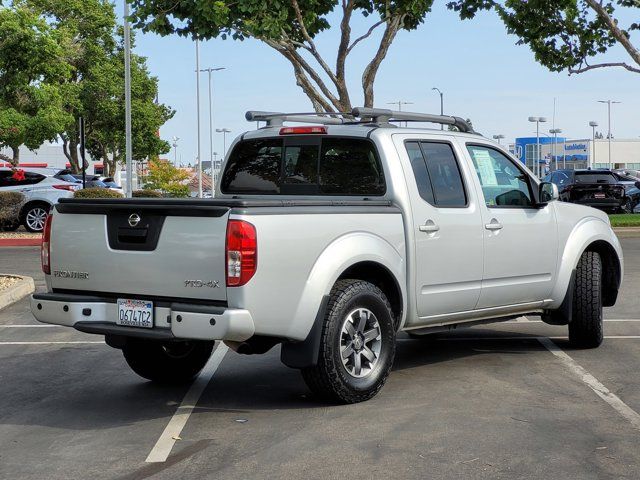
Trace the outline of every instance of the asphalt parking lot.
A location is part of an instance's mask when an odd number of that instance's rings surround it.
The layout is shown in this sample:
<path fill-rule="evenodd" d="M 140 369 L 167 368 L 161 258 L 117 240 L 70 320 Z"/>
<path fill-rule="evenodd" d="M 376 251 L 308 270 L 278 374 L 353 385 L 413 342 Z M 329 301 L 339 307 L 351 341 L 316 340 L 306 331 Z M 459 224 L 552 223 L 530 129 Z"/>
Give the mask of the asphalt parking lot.
<path fill-rule="evenodd" d="M 606 310 L 605 343 L 597 350 L 573 350 L 566 343 L 566 329 L 528 320 L 469 328 L 428 341 L 400 338 L 393 372 L 383 391 L 371 401 L 351 406 L 331 406 L 315 401 L 297 372 L 281 365 L 277 348 L 263 356 L 240 356 L 221 347 L 193 387 L 159 388 L 131 373 L 120 352 L 105 345 L 101 338 L 35 322 L 25 299 L 0 312 L 0 478 L 41 479 L 310 478 L 564 478 L 571 479 L 640 478 L 640 299 L 636 290 L 640 280 L 640 238 L 622 236 L 626 272 L 618 305 Z M 38 248 L 0 248 L 0 272 L 32 275 L 41 289 Z"/>

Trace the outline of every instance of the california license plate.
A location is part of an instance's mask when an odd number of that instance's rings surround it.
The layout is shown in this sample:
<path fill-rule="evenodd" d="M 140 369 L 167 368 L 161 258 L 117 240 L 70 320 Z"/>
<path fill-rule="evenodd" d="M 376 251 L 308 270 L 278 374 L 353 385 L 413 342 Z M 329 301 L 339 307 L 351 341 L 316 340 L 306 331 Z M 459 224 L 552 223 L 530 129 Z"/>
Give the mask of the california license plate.
<path fill-rule="evenodd" d="M 128 299 L 118 299 L 118 315 L 116 319 L 116 325 L 145 328 L 153 328 L 153 302 L 144 300 Z"/>

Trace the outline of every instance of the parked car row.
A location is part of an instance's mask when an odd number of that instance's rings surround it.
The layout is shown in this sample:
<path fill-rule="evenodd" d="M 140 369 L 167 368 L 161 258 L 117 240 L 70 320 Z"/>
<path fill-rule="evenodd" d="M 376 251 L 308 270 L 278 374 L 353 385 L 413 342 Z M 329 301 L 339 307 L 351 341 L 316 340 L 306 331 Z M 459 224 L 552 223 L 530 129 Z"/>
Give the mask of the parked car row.
<path fill-rule="evenodd" d="M 565 169 L 552 172 L 543 179 L 557 185 L 561 201 L 585 205 L 600 209 L 609 213 L 632 212 L 640 201 L 640 179 L 633 176 L 624 171 L 615 171 L 604 169 Z"/>
<path fill-rule="evenodd" d="M 45 220 L 51 206 L 58 202 L 62 198 L 70 198 L 76 190 L 82 188 L 82 176 L 73 174 L 68 170 L 62 170 L 50 168 L 26 169 L 20 169 L 16 171 L 2 167 L 0 171 L 0 191 L 16 191 L 22 193 L 25 197 L 25 202 L 20 211 L 19 217 L 12 223 L 3 225 L 3 230 L 15 230 L 22 224 L 29 232 L 41 232 L 44 227 Z M 88 174 L 86 186 L 105 188 L 121 191 L 120 187 L 109 177 L 101 177 Z"/>

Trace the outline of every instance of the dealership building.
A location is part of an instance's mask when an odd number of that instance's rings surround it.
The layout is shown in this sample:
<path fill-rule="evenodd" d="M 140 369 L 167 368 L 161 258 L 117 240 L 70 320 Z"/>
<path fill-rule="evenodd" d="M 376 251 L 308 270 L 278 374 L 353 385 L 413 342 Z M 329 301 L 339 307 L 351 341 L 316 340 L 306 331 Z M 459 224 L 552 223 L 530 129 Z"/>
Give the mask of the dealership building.
<path fill-rule="evenodd" d="M 551 137 L 543 136 L 537 141 L 536 137 L 524 137 L 516 138 L 515 143 L 509 145 L 509 151 L 532 170 L 537 158 L 539 157 L 543 172 L 559 169 L 596 168 L 609 168 L 611 163 L 613 168 L 640 170 L 640 139 L 611 139 L 611 153 L 609 157 L 609 139 L 568 139 L 564 137 Z M 538 156 L 538 144 L 540 149 Z"/>

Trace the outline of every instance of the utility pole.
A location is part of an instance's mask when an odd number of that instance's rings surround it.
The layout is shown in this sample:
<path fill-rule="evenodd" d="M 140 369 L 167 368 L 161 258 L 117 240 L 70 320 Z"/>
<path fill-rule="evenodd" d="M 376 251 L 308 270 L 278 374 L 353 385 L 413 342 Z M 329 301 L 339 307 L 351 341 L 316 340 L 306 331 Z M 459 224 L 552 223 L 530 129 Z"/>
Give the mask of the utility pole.
<path fill-rule="evenodd" d="M 434 90 L 438 92 L 440 97 L 440 115 L 444 115 L 443 102 L 443 93 L 439 88 L 435 87 L 433 87 L 432 90 Z M 441 130 L 445 129 L 444 128 L 444 124 L 441 124 Z"/>
<path fill-rule="evenodd" d="M 558 128 L 553 128 L 549 130 L 549 133 L 552 133 L 554 136 L 554 140 L 552 146 L 552 159 L 554 159 L 555 163 L 555 169 L 558 170 L 558 161 L 556 155 L 555 155 L 557 143 L 557 135 L 558 133 L 562 133 L 562 129 Z"/>
<path fill-rule="evenodd" d="M 131 69 L 130 65 L 131 57 L 130 31 L 129 16 L 129 8 L 128 1 L 124 0 L 124 45 L 125 49 L 124 53 L 125 81 L 125 150 L 126 172 L 126 194 L 128 198 L 132 197 L 132 181 L 133 171 L 132 166 L 133 158 L 132 160 L 131 119 Z"/>
<path fill-rule="evenodd" d="M 393 105 L 397 105 L 398 107 L 398 111 L 402 111 L 402 105 L 410 105 L 414 103 L 412 102 L 400 101 L 399 99 L 399 101 L 389 102 L 386 104 Z M 407 125 L 409 123 L 405 121 L 405 128 Z M 402 126 L 401 123 L 400 121 L 400 126 Z"/>
<path fill-rule="evenodd" d="M 611 153 L 611 104 L 618 104 L 622 103 L 618 101 L 614 101 L 610 100 L 601 100 L 597 102 L 602 103 L 606 103 L 608 110 L 608 157 L 609 169 L 612 170 L 613 168 Z"/>
<path fill-rule="evenodd" d="M 216 132 L 224 134 L 223 135 L 223 154 L 222 152 L 223 159 L 226 155 L 226 134 L 231 132 L 231 130 L 227 128 L 219 128 L 221 129 L 216 129 Z"/>
<path fill-rule="evenodd" d="M 548 120 L 544 117 L 529 117 L 528 120 L 536 123 L 536 145 L 537 149 L 535 157 L 535 163 L 533 171 L 539 178 L 540 176 L 540 161 L 541 157 L 540 153 L 540 145 L 539 124 L 544 123 Z"/>

